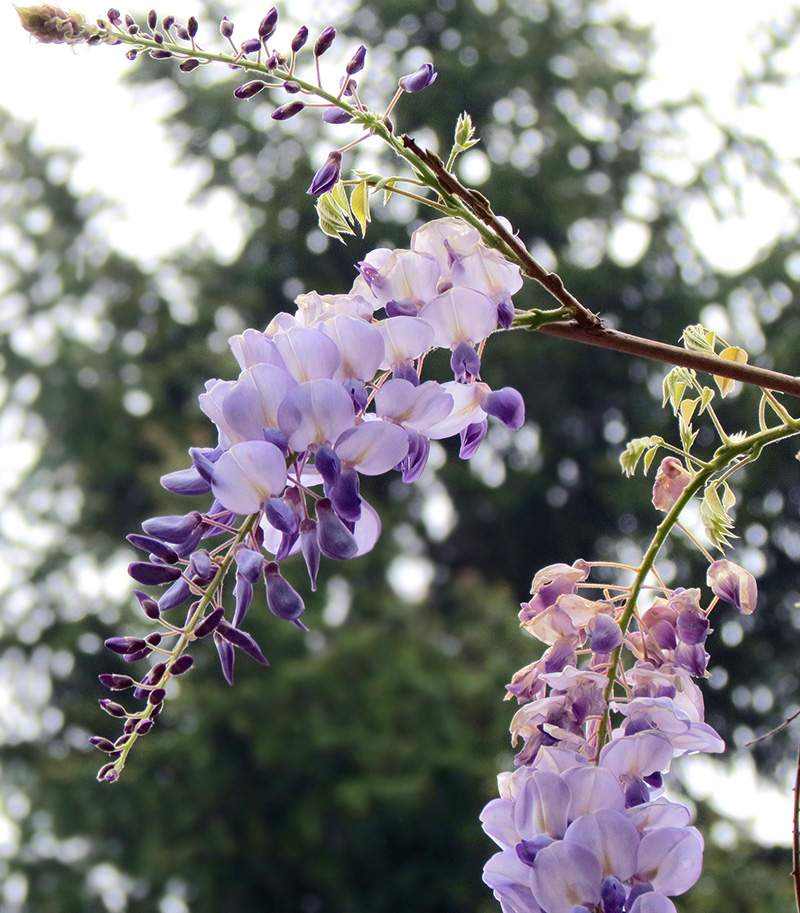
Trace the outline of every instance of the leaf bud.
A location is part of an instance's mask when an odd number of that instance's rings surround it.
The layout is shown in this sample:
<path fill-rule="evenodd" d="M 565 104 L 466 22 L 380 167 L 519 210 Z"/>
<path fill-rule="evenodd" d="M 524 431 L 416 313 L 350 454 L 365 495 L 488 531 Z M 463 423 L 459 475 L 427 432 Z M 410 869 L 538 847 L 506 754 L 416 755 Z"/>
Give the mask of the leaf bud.
<path fill-rule="evenodd" d="M 321 33 L 317 39 L 314 46 L 314 56 L 318 58 L 330 48 L 336 36 L 336 29 L 332 26 L 327 26 Z"/>
<path fill-rule="evenodd" d="M 291 50 L 296 54 L 305 44 L 308 37 L 308 29 L 306 26 L 302 26 L 295 35 L 291 43 Z"/>
<path fill-rule="evenodd" d="M 219 28 L 223 38 L 230 39 L 234 30 L 234 25 L 225 15 L 220 22 Z"/>
<path fill-rule="evenodd" d="M 258 31 L 259 38 L 264 42 L 275 32 L 278 19 L 278 10 L 273 6 L 259 24 Z"/>
<path fill-rule="evenodd" d="M 236 98 L 244 100 L 250 99 L 263 90 L 267 84 L 261 80 L 252 80 L 236 88 L 233 93 Z"/>
<path fill-rule="evenodd" d="M 288 119 L 297 115 L 305 108 L 305 104 L 303 102 L 296 100 L 283 105 L 275 109 L 271 114 L 271 118 L 280 121 Z"/>

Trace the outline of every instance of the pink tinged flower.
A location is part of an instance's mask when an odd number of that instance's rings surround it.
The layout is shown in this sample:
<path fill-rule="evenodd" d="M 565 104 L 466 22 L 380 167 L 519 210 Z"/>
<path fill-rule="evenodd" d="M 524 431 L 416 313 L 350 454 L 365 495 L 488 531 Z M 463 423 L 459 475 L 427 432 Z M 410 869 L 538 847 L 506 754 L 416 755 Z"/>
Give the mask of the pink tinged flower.
<path fill-rule="evenodd" d="M 376 413 L 383 418 L 412 430 L 427 433 L 428 429 L 448 418 L 453 408 L 454 402 L 452 394 L 447 392 L 437 381 L 429 381 L 417 386 L 403 379 L 393 378 L 384 383 L 378 391 L 375 398 Z"/>
<path fill-rule="evenodd" d="M 453 406 L 449 415 L 440 421 L 433 424 L 425 432 L 428 437 L 435 440 L 443 439 L 457 434 L 469 425 L 482 420 L 484 415 L 481 405 L 489 389 L 486 385 L 481 383 L 471 384 L 459 384 L 453 381 L 441 384 L 441 389 L 452 396 Z"/>
<path fill-rule="evenodd" d="M 312 327 L 296 327 L 287 331 L 276 334 L 274 341 L 288 372 L 300 383 L 326 378 L 331 379 L 341 364 L 341 355 L 335 342 L 318 328 Z"/>
<path fill-rule="evenodd" d="M 271 364 L 283 367 L 283 362 L 272 340 L 266 334 L 253 329 L 247 329 L 241 334 L 230 337 L 228 341 L 231 349 L 238 363 L 243 370 L 258 364 Z"/>
<path fill-rule="evenodd" d="M 623 638 L 621 628 L 613 617 L 603 614 L 597 614 L 589 623 L 587 627 L 590 639 L 590 647 L 593 653 L 608 654 L 622 644 Z"/>
<path fill-rule="evenodd" d="M 384 358 L 385 350 L 383 338 L 378 328 L 359 318 L 341 314 L 321 324 L 319 329 L 334 341 L 341 356 L 341 363 L 333 375 L 333 379 L 340 382 L 353 379 L 364 381 L 372 380 Z"/>
<path fill-rule="evenodd" d="M 571 798 L 568 814 L 571 821 L 585 815 L 590 815 L 602 809 L 608 809 L 622 813 L 625 809 L 624 794 L 617 778 L 611 770 L 593 765 L 571 768 L 562 775 L 570 790 Z"/>
<path fill-rule="evenodd" d="M 319 379 L 306 383 L 301 383 L 287 394 L 279 407 L 277 419 L 280 430 L 286 435 L 290 448 L 296 452 L 303 452 L 313 445 L 321 445 L 335 441 L 346 429 L 354 427 L 355 417 L 352 401 L 347 391 L 333 380 Z"/>
<path fill-rule="evenodd" d="M 484 866 L 483 879 L 501 905 L 503 913 L 541 913 L 541 909 L 535 900 L 530 888 L 530 868 L 520 860 L 515 848 L 509 848 L 491 857 Z"/>
<path fill-rule="evenodd" d="M 559 746 L 545 746 L 541 750 L 536 760 L 536 769 L 541 770 L 547 770 L 559 773 L 564 773 L 575 767 L 585 767 L 590 765 L 589 761 L 575 749 Z"/>
<path fill-rule="evenodd" d="M 571 800 L 571 794 L 568 786 L 558 774 L 545 771 L 535 771 L 526 781 L 516 801 L 514 812 L 515 827 L 521 839 L 530 839 L 543 834 L 555 839 L 561 839 L 567 829 L 569 804 Z"/>
<path fill-rule="evenodd" d="M 434 327 L 434 344 L 444 348 L 449 348 L 463 342 L 476 344 L 487 338 L 496 329 L 497 319 L 496 308 L 489 298 L 477 291 L 467 288 L 451 288 L 431 301 L 420 311 L 419 316 Z"/>
<path fill-rule="evenodd" d="M 524 401 L 521 395 L 515 388 L 505 387 L 499 390 L 490 392 L 486 397 L 482 405 L 484 412 L 499 419 L 505 426 L 513 430 L 518 430 L 523 424 L 525 420 L 525 410 Z"/>
<path fill-rule="evenodd" d="M 636 871 L 637 859 L 637 852 L 640 840 L 639 832 L 623 813 L 610 809 L 600 809 L 595 813 L 579 817 L 570 824 L 564 836 L 565 841 L 581 844 L 592 851 L 601 864 L 603 877 L 614 876 L 621 881 L 627 880 Z"/>
<path fill-rule="evenodd" d="M 452 276 L 454 286 L 462 286 L 477 290 L 488 297 L 495 306 L 505 301 L 522 288 L 523 282 L 519 267 L 508 261 L 497 252 L 483 245 L 478 245 L 453 265 Z M 495 322 L 497 318 L 497 312 L 495 307 Z"/>
<path fill-rule="evenodd" d="M 437 260 L 442 277 L 450 279 L 453 265 L 481 240 L 479 231 L 461 219 L 450 217 L 426 223 L 412 234 L 411 241 L 412 250 L 432 256 Z"/>
<path fill-rule="evenodd" d="M 285 458 L 278 448 L 267 442 L 249 441 L 234 445 L 222 455 L 215 465 L 211 483 L 215 498 L 227 509 L 241 515 L 254 513 L 263 509 L 273 494 L 279 495 L 284 489 L 287 476 Z"/>
<path fill-rule="evenodd" d="M 371 291 L 382 305 L 387 306 L 391 303 L 397 306 L 406 306 L 416 313 L 426 304 L 438 295 L 437 287 L 440 275 L 438 263 L 431 257 L 408 250 L 394 250 L 380 267 L 370 282 Z"/>
<path fill-rule="evenodd" d="M 263 440 L 263 430 L 278 427 L 277 414 L 281 403 L 290 390 L 297 386 L 297 382 L 283 368 L 268 364 L 259 364 L 243 371 L 238 380 L 226 393 L 222 403 L 222 413 L 230 432 L 235 435 L 237 441 L 254 440 Z"/>
<path fill-rule="evenodd" d="M 345 315 L 369 321 L 374 311 L 374 303 L 370 303 L 360 294 L 353 293 L 349 294 L 320 295 L 315 291 L 298 295 L 294 302 L 297 306 L 296 319 L 297 325 L 308 327 L 322 324 L 340 315 Z"/>
<path fill-rule="evenodd" d="M 431 325 L 417 317 L 390 317 L 375 324 L 383 336 L 385 348 L 385 356 L 379 367 L 383 370 L 393 369 L 397 365 L 404 364 L 414 360 L 431 349 L 434 343 L 434 331 Z"/>
<path fill-rule="evenodd" d="M 757 585 L 754 576 L 738 565 L 726 559 L 721 559 L 710 565 L 707 574 L 707 582 L 715 596 L 735 606 L 741 613 L 749 615 L 755 610 L 757 601 Z"/>
<path fill-rule="evenodd" d="M 656 508 L 665 512 L 671 509 L 693 477 L 678 458 L 670 455 L 662 461 L 656 475 L 653 492 L 652 502 Z"/>
<path fill-rule="evenodd" d="M 630 913 L 677 913 L 675 906 L 668 897 L 660 893 L 651 892 L 643 894 L 636 898 L 633 905 L 630 909 Z"/>
<path fill-rule="evenodd" d="M 651 883 L 655 891 L 670 896 L 679 895 L 691 888 L 697 881 L 702 871 L 703 844 L 699 832 L 694 828 L 663 827 L 646 833 L 639 846 L 636 873 L 637 879 Z"/>
<path fill-rule="evenodd" d="M 565 593 L 575 593 L 578 583 L 585 581 L 589 575 L 590 569 L 584 560 L 580 559 L 572 565 L 557 564 L 546 567 L 537 572 L 533 579 L 530 591 L 534 598 L 528 603 L 522 604 L 522 610 L 519 614 L 520 619 L 523 623 L 529 620 L 549 606 L 555 604 L 558 597 Z"/>
<path fill-rule="evenodd" d="M 530 882 L 534 898 L 547 913 L 571 913 L 573 907 L 579 904 L 594 909 L 600 902 L 600 893 L 602 877 L 601 864 L 592 851 L 578 843 L 559 841 L 542 850 L 537 854 L 531 871 Z"/>
<path fill-rule="evenodd" d="M 352 468 L 365 475 L 380 475 L 394 468 L 408 453 L 408 435 L 401 427 L 390 423 L 377 420 L 364 423 L 343 433 L 336 442 L 335 449 L 343 465 Z"/>

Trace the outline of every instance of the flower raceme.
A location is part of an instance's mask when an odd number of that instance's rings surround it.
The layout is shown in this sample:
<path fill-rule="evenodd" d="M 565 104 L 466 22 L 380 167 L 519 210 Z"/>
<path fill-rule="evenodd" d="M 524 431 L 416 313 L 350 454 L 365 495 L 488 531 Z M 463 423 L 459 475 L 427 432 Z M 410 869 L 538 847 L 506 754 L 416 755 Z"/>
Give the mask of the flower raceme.
<path fill-rule="evenodd" d="M 487 338 L 502 325 L 521 282 L 520 272 L 483 244 L 477 231 L 455 219 L 443 219 L 416 230 L 410 250 L 374 250 L 359 266 L 359 277 L 346 295 L 301 294 L 295 313 L 278 313 L 264 332 L 250 328 L 229 341 L 241 372 L 235 380 L 211 379 L 199 399 L 201 408 L 218 429 L 217 447 L 190 449 L 192 465 L 162 478 L 163 487 L 176 494 L 212 496 L 208 512 L 148 519 L 129 541 L 149 557 L 131 564 L 128 572 L 140 585 L 165 587 L 159 598 L 137 591 L 143 614 L 161 628 L 143 638 L 112 638 L 106 645 L 128 663 L 151 656 L 159 660 L 141 681 L 121 675 L 103 676 L 103 683 L 114 690 L 134 689 L 134 696 L 147 701 L 145 711 L 130 712 L 112 701 L 101 702 L 107 713 L 125 719 L 121 740 L 95 739 L 95 744 L 110 755 L 100 779 L 115 780 L 136 737 L 149 730 L 162 705 L 169 677 L 187 671 L 185 649 L 196 639 L 213 636 L 225 679 L 232 684 L 237 649 L 266 664 L 258 644 L 241 627 L 262 580 L 271 612 L 305 631 L 303 599 L 282 573 L 283 560 L 301 554 L 314 591 L 322 558 L 345 561 L 371 550 L 380 535 L 380 517 L 361 494 L 361 478 L 399 471 L 404 482 L 414 482 L 425 469 L 431 441 L 460 436 L 462 458 L 469 459 L 482 443 L 490 417 L 516 430 L 525 422 L 522 396 L 510 387 L 493 391 L 480 379 L 482 354 Z M 434 348 L 450 349 L 453 380 L 422 379 L 424 356 Z M 235 567 L 235 614 L 225 619 L 222 582 L 229 567 Z M 185 622 L 166 621 L 165 614 L 184 606 Z"/>
<path fill-rule="evenodd" d="M 513 745 L 521 738 L 525 745 L 516 757 L 516 770 L 498 777 L 500 798 L 490 801 L 481 814 L 484 829 L 501 849 L 485 864 L 484 879 L 506 913 L 676 913 L 670 897 L 684 893 L 696 882 L 702 869 L 703 839 L 689 823 L 689 810 L 664 798 L 663 778 L 674 758 L 693 752 L 722 752 L 725 744 L 705 721 L 702 693 L 692 678 L 705 676 L 708 658 L 703 646 L 710 629 L 700 590 L 655 588 L 650 606 L 638 614 L 638 630 L 623 632 L 628 588 L 587 582 L 595 564 L 580 560 L 571 565 L 555 564 L 536 573 L 529 601 L 520 607 L 521 627 L 548 646 L 540 659 L 517 672 L 506 690 L 521 705 L 511 724 Z M 728 601 L 747 614 L 754 609 L 757 596 L 754 577 L 724 558 L 710 565 L 707 581 L 715 597 Z M 617 668 L 614 693 L 608 687 L 610 666 Z M 612 713 L 615 724 L 607 741 L 601 739 Z M 656 489 L 664 491 L 665 472 Z M 586 594 L 598 588 L 601 599 Z M 623 649 L 630 661 L 620 663 Z"/>

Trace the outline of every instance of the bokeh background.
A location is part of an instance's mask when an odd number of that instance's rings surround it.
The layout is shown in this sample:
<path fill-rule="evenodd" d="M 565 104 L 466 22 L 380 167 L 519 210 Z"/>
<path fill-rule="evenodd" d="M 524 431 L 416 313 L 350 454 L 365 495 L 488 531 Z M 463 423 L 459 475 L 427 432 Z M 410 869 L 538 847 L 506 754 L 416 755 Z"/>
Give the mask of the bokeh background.
<path fill-rule="evenodd" d="M 476 818 L 512 759 L 503 686 L 538 650 L 519 630 L 515 614 L 538 567 L 579 557 L 636 561 L 657 520 L 647 479 L 624 480 L 616 460 L 627 438 L 656 433 L 675 441 L 673 422 L 660 408 L 663 367 L 519 332 L 490 340 L 483 378 L 493 386 L 515 385 L 527 399 L 528 423 L 515 435 L 496 427 L 468 466 L 450 445 L 435 450 L 430 470 L 416 486 L 375 482 L 367 495 L 380 508 L 385 533 L 372 555 L 326 571 L 321 591 L 307 603 L 308 637 L 253 608 L 248 623 L 273 663 L 268 670 L 240 660 L 235 688 L 225 686 L 212 650 L 196 650 L 197 663 L 114 787 L 93 782 L 102 755 L 87 746 L 88 735 L 117 733 L 98 708 L 98 673 L 117 668 L 101 641 L 140 625 L 130 594 L 124 536 L 148 516 L 187 509 L 157 483 L 161 474 L 187 465 L 186 448 L 215 442 L 196 400 L 205 379 L 237 371 L 225 340 L 248 326 L 262 327 L 302 291 L 338 292 L 350 288 L 355 262 L 376 245 L 404 247 L 426 214 L 398 198 L 375 214 L 367 239 L 341 245 L 321 235 L 305 188 L 329 149 L 348 140 L 348 128 L 326 128 L 313 115 L 276 125 L 269 100 L 235 101 L 238 75 L 220 67 L 183 75 L 171 61 L 124 62 L 122 48 L 34 47 L 7 9 L 0 126 L 0 906 L 3 913 L 263 913 L 489 913 L 497 908 L 479 874 L 492 849 Z M 300 22 L 340 30 L 327 59 L 332 79 L 360 41 L 370 48 L 361 97 L 378 106 L 392 95 L 397 76 L 433 58 L 439 81 L 397 109 L 397 126 L 445 153 L 459 112 L 470 111 L 483 142 L 460 161 L 461 176 L 488 196 L 545 265 L 559 270 L 571 290 L 611 325 L 675 343 L 685 325 L 701 320 L 750 352 L 753 363 L 799 372 L 798 128 L 798 5 L 788 2 L 621 3 L 602 0 L 338 0 L 323 6 L 283 5 L 279 35 L 286 45 Z M 790 782 L 798 739 L 792 729 L 751 749 L 744 746 L 798 710 L 800 487 L 793 447 L 782 446 L 736 480 L 738 533 L 733 556 L 760 577 L 760 610 L 748 619 L 722 607 L 709 643 L 713 673 L 705 688 L 709 720 L 730 743 L 725 763 L 683 761 L 672 793 L 694 807 L 708 844 L 704 878 L 678 905 L 682 913 L 790 910 Z M 201 18 L 201 42 L 212 45 L 220 15 L 231 16 L 243 41 L 267 9 L 176 6 L 166 12 Z M 676 538 L 667 548 L 661 572 L 677 587 L 704 581 L 703 561 Z M 754 426 L 757 396 L 747 389 L 730 396 L 720 411 L 730 430 Z M 349 165 L 393 170 L 379 148 L 365 144 Z M 516 299 L 517 306 L 548 306 L 542 291 L 530 285 Z M 712 434 L 701 430 L 697 448 L 714 446 Z"/>

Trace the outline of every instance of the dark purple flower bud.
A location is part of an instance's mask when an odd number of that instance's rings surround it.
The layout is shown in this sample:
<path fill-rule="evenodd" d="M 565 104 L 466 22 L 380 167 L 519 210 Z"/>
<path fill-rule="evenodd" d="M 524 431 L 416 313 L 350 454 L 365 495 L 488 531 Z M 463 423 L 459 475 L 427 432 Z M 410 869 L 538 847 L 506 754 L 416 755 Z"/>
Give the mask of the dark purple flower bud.
<path fill-rule="evenodd" d="M 679 613 L 676 624 L 678 636 L 682 642 L 690 645 L 703 644 L 710 632 L 710 626 L 708 620 L 702 611 L 693 611 L 690 609 L 685 609 Z"/>
<path fill-rule="evenodd" d="M 196 638 L 202 638 L 214 631 L 224 616 L 224 609 L 221 607 L 217 607 L 200 621 L 193 631 Z"/>
<path fill-rule="evenodd" d="M 188 30 L 181 24 L 177 23 L 175 26 L 175 30 L 177 35 L 180 40 L 186 41 L 190 41 L 190 36 Z"/>
<path fill-rule="evenodd" d="M 361 44 L 346 66 L 346 72 L 348 75 L 352 75 L 363 69 L 366 52 L 366 47 Z"/>
<path fill-rule="evenodd" d="M 266 41 L 275 31 L 278 19 L 278 12 L 274 6 L 259 23 L 258 32 L 259 37 L 262 41 Z"/>
<path fill-rule="evenodd" d="M 308 37 L 308 30 L 306 26 L 302 26 L 295 35 L 291 43 L 291 50 L 296 54 L 305 44 Z"/>
<path fill-rule="evenodd" d="M 329 191 L 334 187 L 338 180 L 341 172 L 342 154 L 338 151 L 334 150 L 328 156 L 323 166 L 317 171 L 307 192 L 308 195 L 319 196 Z"/>
<path fill-rule="evenodd" d="M 106 648 L 120 655 L 131 654 L 143 650 L 147 645 L 144 639 L 132 637 L 113 637 L 105 640 L 104 644 Z"/>
<path fill-rule="evenodd" d="M 110 763 L 103 766 L 97 774 L 97 780 L 101 782 L 110 782 L 108 783 L 116 782 L 119 778 L 119 772 L 113 763 Z"/>
<path fill-rule="evenodd" d="M 172 548 L 159 540 L 149 537 L 136 534 L 130 534 L 126 538 L 134 547 L 144 551 L 150 552 L 153 557 L 169 564 L 173 564 L 177 562 L 178 556 Z"/>
<path fill-rule="evenodd" d="M 127 712 L 124 707 L 108 699 L 100 699 L 99 702 L 100 707 L 107 713 L 112 716 L 118 718 L 127 718 Z"/>
<path fill-rule="evenodd" d="M 314 45 L 314 56 L 319 57 L 327 51 L 331 46 L 336 36 L 336 29 L 332 26 L 327 26 L 321 33 Z"/>
<path fill-rule="evenodd" d="M 156 604 L 157 614 L 147 616 L 155 619 L 159 617 L 160 613 L 171 609 L 183 604 L 193 595 L 190 585 L 185 579 L 181 578 L 173 583 L 161 596 Z"/>
<path fill-rule="evenodd" d="M 155 10 L 152 9 L 148 12 L 147 17 L 148 26 L 151 31 L 155 29 L 157 24 L 157 14 Z"/>
<path fill-rule="evenodd" d="M 590 647 L 593 653 L 605 654 L 610 653 L 623 642 L 623 636 L 620 626 L 610 615 L 599 614 L 587 625 L 590 637 Z"/>
<path fill-rule="evenodd" d="M 497 305 L 498 325 L 501 328 L 506 330 L 510 328 L 514 318 L 515 311 L 511 299 L 505 299 Z"/>
<path fill-rule="evenodd" d="M 185 558 L 193 553 L 203 538 L 207 535 L 218 535 L 216 528 L 202 523 L 184 542 L 176 546 L 176 550 L 178 554 L 179 558 Z M 221 522 L 226 522 L 226 518 L 217 516 Z M 233 522 L 234 517 L 230 517 L 227 522 Z"/>
<path fill-rule="evenodd" d="M 321 552 L 327 557 L 338 560 L 345 560 L 354 556 L 358 550 L 358 546 L 353 535 L 344 525 L 332 508 L 331 502 L 328 498 L 317 501 L 316 510 L 318 525 L 318 539 Z"/>
<path fill-rule="evenodd" d="M 121 22 L 121 15 L 119 10 L 115 8 L 109 8 L 107 12 L 107 17 L 112 24 L 119 25 Z"/>
<path fill-rule="evenodd" d="M 236 550 L 235 559 L 237 566 L 237 571 L 244 579 L 253 584 L 258 580 L 263 569 L 264 564 L 264 560 L 261 554 L 255 551 L 243 547 Z"/>
<path fill-rule="evenodd" d="M 337 482 L 341 472 L 341 462 L 337 454 L 331 447 L 325 445 L 320 447 L 315 456 L 314 466 L 320 474 L 326 486 L 333 486 Z"/>
<path fill-rule="evenodd" d="M 566 666 L 571 665 L 573 666 L 577 664 L 577 657 L 572 643 L 566 638 L 559 638 L 546 653 L 544 659 L 544 669 L 545 673 L 554 673 L 561 672 Z"/>
<path fill-rule="evenodd" d="M 291 536 L 297 532 L 299 525 L 300 519 L 295 511 L 281 499 L 271 497 L 267 503 L 266 514 L 268 522 L 276 529 L 283 533 Z"/>
<path fill-rule="evenodd" d="M 169 665 L 168 672 L 170 675 L 177 676 L 181 675 L 188 671 L 192 666 L 194 661 L 192 655 L 184 654 Z"/>
<path fill-rule="evenodd" d="M 94 736 L 89 739 L 89 742 L 103 752 L 110 752 L 115 750 L 115 745 L 109 740 L 105 738 L 97 736 Z"/>
<path fill-rule="evenodd" d="M 601 900 L 603 907 L 603 913 L 623 913 L 626 896 L 626 889 L 620 880 L 613 876 L 608 876 L 604 880 L 601 886 Z"/>
<path fill-rule="evenodd" d="M 165 689 L 161 688 L 158 688 L 151 691 L 148 698 L 148 703 L 152 705 L 160 705 L 164 701 L 166 694 Z"/>
<path fill-rule="evenodd" d="M 170 51 L 164 50 L 152 49 L 148 52 L 150 56 L 155 59 L 168 59 L 173 56 Z"/>
<path fill-rule="evenodd" d="M 251 635 L 229 624 L 225 619 L 221 619 L 215 632 L 215 637 L 220 637 L 244 651 L 258 662 L 264 665 L 269 665 L 268 661 L 264 656 L 258 645 Z"/>
<path fill-rule="evenodd" d="M 125 56 L 128 60 L 133 61 L 137 59 L 138 55 L 138 49 L 131 49 L 126 52 Z"/>
<path fill-rule="evenodd" d="M 133 593 L 136 597 L 144 614 L 149 618 L 153 620 L 159 618 L 160 614 L 159 607 L 155 600 L 146 594 L 134 589 Z M 176 585 L 174 583 L 170 590 Z"/>
<path fill-rule="evenodd" d="M 198 21 L 193 15 L 188 19 L 187 26 L 187 30 L 191 38 L 195 37 L 198 31 L 199 25 Z"/>
<path fill-rule="evenodd" d="M 136 662 L 149 656 L 152 651 L 148 646 L 143 649 L 134 653 L 126 654 L 122 657 L 125 662 L 128 663 Z"/>
<path fill-rule="evenodd" d="M 210 483 L 199 474 L 196 468 L 193 466 L 186 469 L 169 473 L 161 477 L 160 484 L 167 490 L 180 495 L 200 495 L 209 493 L 211 489 Z M 199 67 L 199 60 L 185 60 L 180 67 L 186 72 L 197 67 L 185 68 L 183 64 L 192 63 Z"/>
<path fill-rule="evenodd" d="M 402 474 L 403 483 L 411 483 L 417 480 L 424 470 L 430 451 L 430 440 L 424 435 L 414 430 L 408 430 L 409 449 L 407 455 L 396 467 Z"/>
<path fill-rule="evenodd" d="M 650 792 L 645 782 L 639 778 L 632 778 L 624 785 L 625 805 L 626 808 L 631 808 L 645 803 L 650 801 Z"/>
<path fill-rule="evenodd" d="M 193 581 L 200 583 L 206 583 L 213 579 L 216 570 L 216 566 L 212 561 L 208 551 L 204 550 L 205 549 L 196 551 L 191 555 L 187 572 Z"/>
<path fill-rule="evenodd" d="M 526 865 L 533 866 L 536 856 L 540 851 L 554 842 L 554 839 L 545 834 L 541 834 L 531 839 L 520 841 L 515 848 L 518 858 Z"/>
<path fill-rule="evenodd" d="M 261 49 L 261 43 L 259 39 L 255 38 L 247 40 L 240 45 L 241 51 L 245 54 L 255 53 Z"/>
<path fill-rule="evenodd" d="M 349 123 L 351 120 L 351 115 L 346 111 L 335 106 L 327 107 L 322 116 L 323 122 L 330 124 L 340 124 Z"/>
<path fill-rule="evenodd" d="M 222 639 L 215 631 L 214 640 L 219 656 L 222 674 L 227 683 L 232 686 L 234 682 L 234 671 L 235 653 L 233 645 L 227 641 Z"/>
<path fill-rule="evenodd" d="M 134 36 L 139 33 L 139 28 L 138 24 L 133 24 L 133 25 L 128 26 L 127 32 L 132 36 Z"/>
<path fill-rule="evenodd" d="M 303 630 L 308 630 L 299 620 L 306 608 L 301 597 L 280 573 L 279 567 L 276 562 L 269 562 L 266 566 L 265 571 L 267 586 L 267 600 L 270 611 L 279 618 L 293 622 Z"/>
<path fill-rule="evenodd" d="M 265 442 L 274 444 L 285 456 L 288 455 L 288 440 L 286 435 L 278 429 L 270 428 L 263 431 L 263 437 Z"/>
<path fill-rule="evenodd" d="M 229 20 L 227 16 L 224 16 L 220 22 L 220 32 L 222 36 L 227 39 L 230 39 L 234 30 L 234 24 Z"/>
<path fill-rule="evenodd" d="M 310 578 L 312 592 L 316 592 L 316 582 L 320 564 L 320 550 L 318 539 L 316 522 L 310 518 L 302 521 L 300 525 L 300 537 L 301 549 Z"/>
<path fill-rule="evenodd" d="M 301 91 L 301 86 L 294 82 L 289 81 L 285 81 L 283 85 L 284 90 L 289 94 L 295 94 Z"/>
<path fill-rule="evenodd" d="M 125 690 L 133 686 L 135 683 L 132 677 L 125 675 L 112 673 L 108 674 L 102 674 L 97 677 L 102 685 L 110 690 Z"/>
<path fill-rule="evenodd" d="M 450 366 L 453 371 L 455 380 L 460 383 L 469 383 L 473 379 L 480 379 L 481 360 L 473 346 L 466 342 L 460 342 L 453 350 L 450 361 Z"/>
<path fill-rule="evenodd" d="M 404 362 L 393 366 L 393 378 L 406 380 L 416 387 L 420 385 L 420 379 L 417 371 L 411 362 Z"/>
<path fill-rule="evenodd" d="M 267 84 L 261 80 L 256 79 L 248 82 L 236 88 L 233 93 L 236 98 L 246 100 L 253 97 L 265 88 Z"/>
<path fill-rule="evenodd" d="M 278 107 L 271 114 L 271 118 L 280 121 L 289 119 L 297 115 L 305 108 L 305 104 L 301 101 L 295 100 Z"/>
<path fill-rule="evenodd" d="M 488 428 L 488 420 L 484 420 L 480 422 L 472 423 L 460 432 L 461 445 L 459 453 L 459 457 L 465 460 L 469 459 L 475 454 L 486 435 Z"/>
<path fill-rule="evenodd" d="M 385 306 L 387 316 L 391 317 L 402 316 L 417 316 L 419 312 L 419 308 L 412 302 L 398 302 L 391 299 Z"/>
<path fill-rule="evenodd" d="M 179 65 L 179 69 L 184 72 L 191 72 L 201 65 L 200 61 L 196 59 L 189 59 L 182 61 Z M 208 488 L 202 492 L 188 491 L 176 491 L 180 494 L 185 494 L 206 493 L 211 490 L 209 485 Z M 174 488 L 169 490 L 175 490 Z M 169 487 L 165 485 L 164 487 Z"/>
<path fill-rule="evenodd" d="M 424 63 L 412 73 L 404 76 L 399 79 L 399 86 L 405 91 L 411 93 L 420 91 L 431 85 L 436 79 L 438 74 L 434 69 L 432 63 Z"/>
<path fill-rule="evenodd" d="M 164 44 L 164 36 L 159 32 L 154 32 L 152 37 L 155 42 L 159 44 Z"/>
<path fill-rule="evenodd" d="M 193 534 L 202 521 L 201 513 L 193 511 L 184 516 L 179 515 L 155 517 L 147 520 L 142 524 L 142 528 L 146 534 L 163 541 L 174 544 L 181 544 Z"/>
<path fill-rule="evenodd" d="M 361 516 L 360 480 L 357 472 L 353 469 L 345 469 L 341 473 L 337 482 L 330 488 L 329 497 L 336 514 L 345 522 L 355 523 Z"/>
<path fill-rule="evenodd" d="M 123 731 L 125 734 L 129 734 L 133 732 L 136 728 L 137 720 L 132 718 L 128 718 L 125 722 L 123 726 Z"/>
<path fill-rule="evenodd" d="M 135 731 L 139 735 L 145 735 L 149 732 L 152 727 L 154 723 L 153 719 L 146 718 L 138 721 Z"/>
<path fill-rule="evenodd" d="M 162 18 L 162 28 L 168 31 L 174 24 L 176 18 L 172 15 L 168 15 Z"/>
<path fill-rule="evenodd" d="M 505 425 L 513 430 L 519 429 L 525 421 L 525 408 L 523 399 L 518 391 L 510 387 L 505 387 L 499 390 L 489 393 L 482 404 L 483 411 L 497 418 Z"/>
<path fill-rule="evenodd" d="M 127 27 L 129 27 L 135 24 L 135 21 L 131 15 L 127 14 L 125 14 L 125 23 Z"/>

